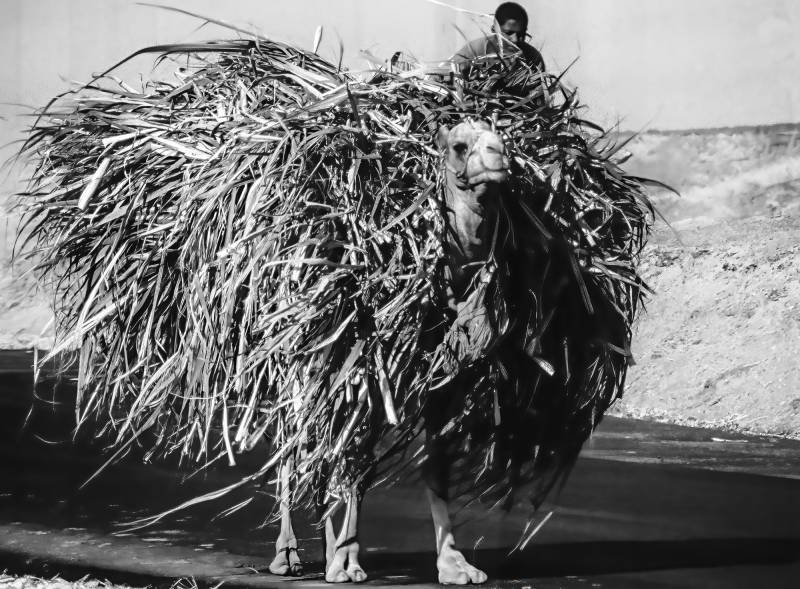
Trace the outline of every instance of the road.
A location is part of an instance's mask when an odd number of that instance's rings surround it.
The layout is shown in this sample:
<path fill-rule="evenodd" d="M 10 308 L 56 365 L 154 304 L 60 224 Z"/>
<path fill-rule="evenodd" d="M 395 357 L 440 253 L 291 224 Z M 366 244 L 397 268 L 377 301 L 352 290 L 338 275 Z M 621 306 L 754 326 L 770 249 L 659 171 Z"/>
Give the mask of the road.
<path fill-rule="evenodd" d="M 470 506 L 458 514 L 457 540 L 467 556 L 490 574 L 489 586 L 531 588 L 745 587 L 796 588 L 800 574 L 800 442 L 607 418 L 590 441 L 563 492 L 536 515 L 537 521 L 552 510 L 553 514 L 526 549 L 508 555 L 530 515 L 523 506 L 508 514 L 487 512 Z M 81 490 L 80 486 L 104 460 L 91 446 L 69 444 L 69 404 L 54 408 L 38 400 L 27 426 L 22 426 L 33 397 L 26 355 L 0 353 L 0 567 L 16 573 L 62 574 L 75 577 L 88 573 L 125 583 L 167 585 L 174 577 L 193 576 L 204 584 L 222 580 L 234 587 L 322 587 L 319 543 L 308 520 L 299 522 L 298 531 L 310 574 L 299 580 L 285 581 L 259 571 L 271 557 L 275 527 L 260 525 L 270 502 L 268 489 L 250 488 L 241 494 L 182 512 L 148 528 L 130 531 L 130 522 L 174 505 L 198 492 L 223 486 L 237 475 L 236 469 L 218 469 L 188 478 L 170 467 L 126 461 L 111 467 Z M 371 492 L 365 502 L 360 542 L 371 585 L 431 586 L 435 581 L 432 528 L 422 486 L 413 482 Z M 252 504 L 228 517 L 214 519 L 214 515 L 248 497 L 254 497 Z M 38 396 L 48 397 L 48 388 L 39 388 Z"/>

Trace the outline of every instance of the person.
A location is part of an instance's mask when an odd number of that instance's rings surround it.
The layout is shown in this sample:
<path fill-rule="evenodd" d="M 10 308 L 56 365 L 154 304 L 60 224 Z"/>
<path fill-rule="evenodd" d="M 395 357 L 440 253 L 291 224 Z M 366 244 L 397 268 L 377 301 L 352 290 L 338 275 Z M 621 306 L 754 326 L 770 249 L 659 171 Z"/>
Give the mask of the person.
<path fill-rule="evenodd" d="M 464 46 L 449 60 L 458 67 L 464 77 L 468 77 L 471 66 L 476 63 L 495 63 L 501 59 L 510 58 L 520 58 L 529 66 L 540 71 L 545 71 L 544 61 L 538 50 L 526 42 L 527 30 L 529 22 L 527 13 L 523 7 L 515 2 L 503 2 L 496 9 L 491 34 L 471 41 Z"/>

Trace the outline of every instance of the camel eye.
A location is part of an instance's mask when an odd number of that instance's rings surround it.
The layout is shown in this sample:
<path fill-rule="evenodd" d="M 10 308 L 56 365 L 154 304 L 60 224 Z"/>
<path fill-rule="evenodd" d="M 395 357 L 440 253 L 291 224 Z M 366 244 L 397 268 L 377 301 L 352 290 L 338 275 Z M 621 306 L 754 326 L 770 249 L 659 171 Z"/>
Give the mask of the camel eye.
<path fill-rule="evenodd" d="M 456 142 L 458 143 L 454 143 L 452 147 L 456 154 L 460 156 L 465 154 L 467 150 L 467 144 L 463 142 Z"/>

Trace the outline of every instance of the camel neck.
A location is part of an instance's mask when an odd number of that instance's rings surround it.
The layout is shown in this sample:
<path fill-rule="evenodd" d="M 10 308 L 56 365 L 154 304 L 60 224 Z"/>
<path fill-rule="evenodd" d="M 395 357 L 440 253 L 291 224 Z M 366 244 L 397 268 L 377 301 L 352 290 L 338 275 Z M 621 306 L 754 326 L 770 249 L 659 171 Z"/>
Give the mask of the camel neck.
<path fill-rule="evenodd" d="M 451 269 L 455 290 L 460 291 L 466 288 L 468 282 L 484 261 L 488 259 L 491 247 L 491 208 L 482 206 L 473 192 L 460 190 L 446 186 L 445 191 L 446 215 L 446 229 L 444 239 L 445 252 Z"/>

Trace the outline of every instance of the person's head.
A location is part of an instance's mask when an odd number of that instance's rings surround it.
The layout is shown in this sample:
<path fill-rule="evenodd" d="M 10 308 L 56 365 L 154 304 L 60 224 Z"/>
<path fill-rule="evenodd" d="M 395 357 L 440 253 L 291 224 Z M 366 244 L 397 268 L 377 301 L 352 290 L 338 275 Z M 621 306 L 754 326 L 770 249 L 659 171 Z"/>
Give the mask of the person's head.
<path fill-rule="evenodd" d="M 528 15 L 524 8 L 515 2 L 504 2 L 498 6 L 495 12 L 495 26 L 498 32 L 515 44 L 524 43 L 528 25 Z"/>

